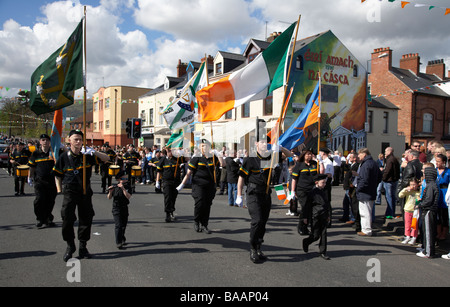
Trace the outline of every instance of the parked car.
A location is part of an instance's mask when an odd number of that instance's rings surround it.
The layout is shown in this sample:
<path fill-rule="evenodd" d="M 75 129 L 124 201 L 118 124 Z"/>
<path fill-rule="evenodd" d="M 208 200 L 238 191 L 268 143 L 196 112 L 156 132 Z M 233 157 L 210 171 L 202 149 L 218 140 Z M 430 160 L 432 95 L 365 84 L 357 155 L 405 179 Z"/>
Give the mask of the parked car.
<path fill-rule="evenodd" d="M 7 154 L 6 150 L 8 147 L 8 145 L 6 144 L 0 144 L 0 162 L 2 166 L 7 166 L 7 164 L 9 157 L 8 152 Z"/>

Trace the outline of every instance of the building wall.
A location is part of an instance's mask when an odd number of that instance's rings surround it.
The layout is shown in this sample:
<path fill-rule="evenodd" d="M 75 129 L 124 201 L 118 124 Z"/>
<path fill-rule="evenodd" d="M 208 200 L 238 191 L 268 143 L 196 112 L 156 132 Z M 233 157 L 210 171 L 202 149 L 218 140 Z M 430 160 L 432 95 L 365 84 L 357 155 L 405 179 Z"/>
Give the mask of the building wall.
<path fill-rule="evenodd" d="M 120 145 L 122 146 L 132 142 L 132 139 L 127 138 L 124 124 L 128 118 L 138 118 L 138 113 L 139 105 L 138 97 L 151 90 L 148 88 L 143 88 L 120 86 L 113 86 L 106 88 L 101 88 L 97 93 L 93 95 L 94 111 L 93 110 L 94 132 L 102 133 L 104 142 L 109 142 L 110 145 Z M 105 124 L 109 121 L 109 127 Z M 109 99 L 109 105 L 106 103 Z"/>
<path fill-rule="evenodd" d="M 394 149 L 394 153 L 396 157 L 401 157 L 401 155 L 405 150 L 405 136 L 400 134 L 397 132 L 398 118 L 398 111 L 396 110 L 384 108 L 373 108 L 369 107 L 369 111 L 373 111 L 372 132 L 367 132 L 367 147 L 375 160 L 379 153 L 384 153 L 384 147 L 391 147 Z M 389 128 L 387 133 L 383 133 L 384 127 L 384 112 L 388 112 L 389 122 L 388 124 Z M 383 143 L 385 144 L 383 147 Z"/>

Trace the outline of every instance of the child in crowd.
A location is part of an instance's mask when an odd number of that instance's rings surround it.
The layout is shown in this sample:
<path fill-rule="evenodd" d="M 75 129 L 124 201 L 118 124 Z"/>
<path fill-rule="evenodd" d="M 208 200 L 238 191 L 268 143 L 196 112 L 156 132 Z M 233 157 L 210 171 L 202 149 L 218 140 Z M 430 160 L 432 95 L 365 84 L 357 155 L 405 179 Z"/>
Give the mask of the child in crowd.
<path fill-rule="evenodd" d="M 431 258 L 435 256 L 436 225 L 436 220 L 438 207 L 439 195 L 439 189 L 436 184 L 437 172 L 435 168 L 431 167 L 425 167 L 424 172 L 426 186 L 424 190 L 421 202 L 419 207 L 422 211 L 421 215 L 422 229 L 422 250 L 415 254 L 418 256 L 425 258 Z"/>
<path fill-rule="evenodd" d="M 416 242 L 418 233 L 417 229 L 411 227 L 415 205 L 420 196 L 419 185 L 419 180 L 413 177 L 409 182 L 409 186 L 401 190 L 399 194 L 399 198 L 406 198 L 404 208 L 404 215 L 405 237 L 401 244 L 407 244 L 414 245 Z"/>
<path fill-rule="evenodd" d="M 109 199 L 113 198 L 113 204 L 112 213 L 114 218 L 115 224 L 115 233 L 116 245 L 118 249 L 123 249 L 126 244 L 125 233 L 126 227 L 128 222 L 129 210 L 128 212 L 129 199 L 131 198 L 132 188 L 128 181 L 128 175 L 124 171 L 120 171 L 116 176 L 116 179 L 119 181 L 117 185 L 109 186 L 108 191 L 107 198 Z"/>
<path fill-rule="evenodd" d="M 328 260 L 331 258 L 326 254 L 327 248 L 327 226 L 331 217 L 331 206 L 325 188 L 328 178 L 326 174 L 317 174 L 314 179 L 315 186 L 308 195 L 308 197 L 305 205 L 304 224 L 307 225 L 310 221 L 311 227 L 311 231 L 309 236 L 303 240 L 303 249 L 306 253 L 310 244 L 320 239 L 319 246 L 320 255 L 323 259 Z"/>

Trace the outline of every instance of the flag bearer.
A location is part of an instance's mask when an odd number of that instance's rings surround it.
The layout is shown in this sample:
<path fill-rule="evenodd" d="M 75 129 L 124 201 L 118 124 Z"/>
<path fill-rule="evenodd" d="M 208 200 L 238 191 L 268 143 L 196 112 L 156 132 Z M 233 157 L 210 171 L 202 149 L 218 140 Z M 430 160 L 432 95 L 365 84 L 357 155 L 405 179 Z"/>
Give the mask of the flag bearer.
<path fill-rule="evenodd" d="M 179 186 L 181 182 L 181 165 L 184 161 L 184 156 L 177 157 L 173 156 L 171 149 L 163 149 L 162 152 L 163 155 L 160 159 L 157 165 L 157 169 L 156 188 L 160 190 L 160 181 L 162 178 L 162 189 L 164 197 L 164 208 L 166 215 L 166 222 L 170 222 L 175 220 L 173 213 L 175 210 L 175 204 L 178 193 L 177 186 Z"/>
<path fill-rule="evenodd" d="M 265 133 L 261 133 L 262 137 L 256 143 L 256 155 L 245 158 L 239 172 L 236 204 L 240 205 L 242 202 L 242 190 L 245 182 L 248 182 L 247 187 L 247 207 L 251 218 L 250 239 L 250 260 L 254 263 L 259 263 L 268 259 L 261 251 L 261 246 L 266 230 L 266 224 L 268 220 L 272 203 L 271 198 L 271 188 L 267 189 L 267 185 L 270 171 L 270 168 L 276 166 L 275 162 L 272 163 L 272 154 L 279 155 L 278 150 L 271 151 L 267 150 L 267 145 L 268 141 Z M 288 158 L 293 155 L 290 151 L 279 146 Z"/>
<path fill-rule="evenodd" d="M 98 162 L 98 158 L 105 162 L 109 159 L 107 155 L 96 151 L 90 148 L 83 149 L 83 133 L 78 130 L 72 130 L 69 134 L 70 149 L 61 155 L 54 166 L 57 190 L 59 192 L 63 191 L 63 202 L 61 212 L 63 222 L 62 227 L 62 232 L 63 240 L 67 242 L 67 248 L 63 258 L 66 263 L 72 256 L 76 249 L 74 239 L 75 239 L 74 224 L 77 218 L 75 212 L 77 206 L 78 208 L 78 240 L 80 241 L 79 250 L 79 258 L 92 258 L 86 247 L 87 242 L 90 238 L 92 222 L 94 211 L 92 203 L 92 198 L 93 192 L 91 188 L 90 181 L 92 173 L 92 169 Z M 86 155 L 86 162 L 85 166 L 86 172 L 86 193 L 84 193 L 83 184 L 83 154 Z"/>
<path fill-rule="evenodd" d="M 209 235 L 211 232 L 208 228 L 211 207 L 216 191 L 216 185 L 217 179 L 214 175 L 216 167 L 223 163 L 221 158 L 211 153 L 211 143 L 205 139 L 202 139 L 200 147 L 201 152 L 201 156 L 194 156 L 189 162 L 188 167 L 188 171 L 181 184 L 177 188 L 178 192 L 182 189 L 192 175 L 192 196 L 194 199 L 194 230 L 198 232 L 203 232 Z"/>

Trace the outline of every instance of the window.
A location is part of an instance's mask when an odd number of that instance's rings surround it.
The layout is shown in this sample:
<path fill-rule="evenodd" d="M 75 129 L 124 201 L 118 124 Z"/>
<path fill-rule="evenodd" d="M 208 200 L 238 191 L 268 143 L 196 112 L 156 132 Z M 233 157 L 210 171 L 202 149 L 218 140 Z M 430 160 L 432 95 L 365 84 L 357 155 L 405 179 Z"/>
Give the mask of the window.
<path fill-rule="evenodd" d="M 302 71 L 303 69 L 303 58 L 301 55 L 297 57 L 296 62 L 296 70 L 298 70 Z"/>
<path fill-rule="evenodd" d="M 232 114 L 233 110 L 230 110 L 226 112 L 225 115 L 225 119 L 232 119 Z"/>
<path fill-rule="evenodd" d="M 263 114 L 266 115 L 272 115 L 273 113 L 273 96 L 269 96 L 264 99 L 264 103 L 263 108 L 264 106 Z"/>
<path fill-rule="evenodd" d="M 164 109 L 165 108 L 161 107 L 159 109 L 160 118 L 159 116 L 159 124 L 163 125 L 165 123 L 163 115 L 163 111 Z"/>
<path fill-rule="evenodd" d="M 222 63 L 217 63 L 216 66 L 216 75 L 222 74 L 223 72 L 222 67 Z"/>
<path fill-rule="evenodd" d="M 105 109 L 109 109 L 110 99 L 111 98 L 107 98 L 105 102 Z"/>
<path fill-rule="evenodd" d="M 434 132 L 433 131 L 433 115 L 429 113 L 424 113 L 423 118 L 423 132 L 430 133 Z"/>
<path fill-rule="evenodd" d="M 372 133 L 373 131 L 373 111 L 368 111 L 368 120 L 369 128 L 368 133 Z"/>
<path fill-rule="evenodd" d="M 250 103 L 248 102 L 242 105 L 242 111 L 241 116 L 242 118 L 246 118 L 250 117 Z"/>
<path fill-rule="evenodd" d="M 355 64 L 353 67 L 353 77 L 358 77 L 358 65 Z"/>
<path fill-rule="evenodd" d="M 154 116 L 153 112 L 154 114 L 154 110 L 152 107 L 149 111 L 149 125 L 152 126 L 154 125 Z"/>
<path fill-rule="evenodd" d="M 110 127 L 110 122 L 111 121 L 107 120 L 105 122 L 105 129 L 109 129 Z"/>
<path fill-rule="evenodd" d="M 258 53 L 253 54 L 249 55 L 248 62 L 249 63 L 251 63 L 258 55 Z"/>
<path fill-rule="evenodd" d="M 389 125 L 389 113 L 387 112 L 383 112 L 383 120 L 384 124 L 383 133 L 388 133 Z"/>

